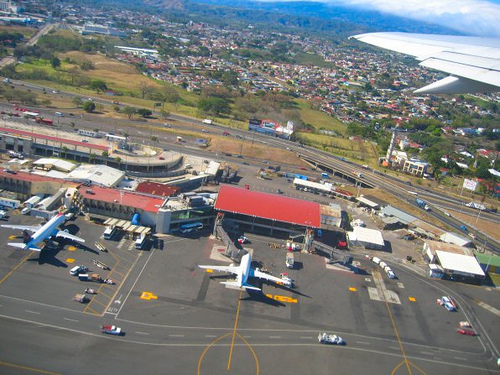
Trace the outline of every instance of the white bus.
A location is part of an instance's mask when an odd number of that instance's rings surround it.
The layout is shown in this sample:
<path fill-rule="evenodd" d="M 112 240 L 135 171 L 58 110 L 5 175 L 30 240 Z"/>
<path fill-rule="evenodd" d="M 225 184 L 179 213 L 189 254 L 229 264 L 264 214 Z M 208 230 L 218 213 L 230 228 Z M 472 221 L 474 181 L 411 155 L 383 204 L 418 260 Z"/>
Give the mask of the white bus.
<path fill-rule="evenodd" d="M 106 133 L 106 140 L 111 141 L 117 142 L 126 141 L 127 139 L 127 137 L 119 136 L 112 134 L 108 133 L 107 135 Z"/>
<path fill-rule="evenodd" d="M 101 138 L 101 135 L 96 131 L 84 129 L 78 129 L 77 132 L 77 134 L 93 138 Z"/>
<path fill-rule="evenodd" d="M 110 240 L 114 236 L 117 231 L 117 227 L 115 226 L 107 226 L 103 234 L 103 238 L 107 240 Z"/>
<path fill-rule="evenodd" d="M 147 239 L 147 236 L 143 235 L 142 235 L 136 239 L 135 244 L 135 248 L 138 249 L 142 249 L 146 243 Z"/>
<path fill-rule="evenodd" d="M 203 224 L 200 222 L 193 222 L 195 223 L 191 223 L 185 224 L 180 226 L 179 231 L 183 234 L 199 230 L 203 228 Z"/>

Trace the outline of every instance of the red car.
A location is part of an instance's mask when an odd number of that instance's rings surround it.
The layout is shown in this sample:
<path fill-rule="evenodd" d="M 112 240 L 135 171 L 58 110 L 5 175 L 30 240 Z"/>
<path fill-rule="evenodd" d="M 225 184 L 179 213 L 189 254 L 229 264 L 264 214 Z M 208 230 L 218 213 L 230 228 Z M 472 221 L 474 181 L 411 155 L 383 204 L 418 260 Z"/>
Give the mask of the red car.
<path fill-rule="evenodd" d="M 458 328 L 457 331 L 460 335 L 461 334 L 472 336 L 476 336 L 476 332 L 473 330 L 469 328 L 465 328 L 465 327 L 463 328 Z"/>

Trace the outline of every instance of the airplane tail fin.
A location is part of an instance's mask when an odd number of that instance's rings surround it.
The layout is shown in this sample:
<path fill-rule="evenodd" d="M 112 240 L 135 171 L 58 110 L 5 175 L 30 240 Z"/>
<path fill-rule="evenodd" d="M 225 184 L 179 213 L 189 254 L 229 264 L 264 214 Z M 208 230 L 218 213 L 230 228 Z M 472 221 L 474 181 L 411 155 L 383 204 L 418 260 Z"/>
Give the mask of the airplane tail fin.
<path fill-rule="evenodd" d="M 23 249 L 36 251 L 40 252 L 42 250 L 34 245 L 31 245 L 28 247 L 27 248 L 25 243 L 8 243 L 9 246 L 11 246 Z"/>
<path fill-rule="evenodd" d="M 261 289 L 246 283 L 245 283 L 241 285 L 239 282 L 235 281 L 229 281 L 225 282 L 221 282 L 221 284 L 223 284 L 227 287 L 225 288 L 241 290 L 242 288 L 245 289 L 253 290 L 257 291 L 261 291 Z"/>

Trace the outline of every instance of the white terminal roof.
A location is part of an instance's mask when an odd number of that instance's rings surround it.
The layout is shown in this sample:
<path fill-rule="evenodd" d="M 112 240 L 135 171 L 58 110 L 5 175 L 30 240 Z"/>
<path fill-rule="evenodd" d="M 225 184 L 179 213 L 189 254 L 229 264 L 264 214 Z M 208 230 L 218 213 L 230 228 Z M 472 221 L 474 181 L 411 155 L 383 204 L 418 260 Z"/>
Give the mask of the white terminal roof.
<path fill-rule="evenodd" d="M 482 276 L 485 276 L 484 272 L 478 262 L 474 256 L 470 256 L 442 251 L 437 250 L 436 254 L 439 260 L 439 262 L 444 269 Z"/>
<path fill-rule="evenodd" d="M 356 198 L 358 201 L 372 208 L 375 208 L 379 206 L 378 204 L 362 196 Z"/>
<path fill-rule="evenodd" d="M 68 161 L 63 160 L 55 158 L 41 158 L 37 160 L 32 163 L 36 166 L 44 166 L 49 165 L 55 168 L 56 169 L 64 171 L 69 172 L 75 169 L 76 165 L 75 164 Z"/>
<path fill-rule="evenodd" d="M 323 184 L 297 178 L 295 178 L 293 182 L 294 185 L 299 185 L 304 187 L 311 188 L 324 191 L 326 192 L 330 192 L 331 190 L 331 184 L 330 186 L 326 186 Z"/>
<path fill-rule="evenodd" d="M 123 178 L 125 176 L 125 172 L 106 166 L 102 165 L 81 165 L 67 175 L 66 179 L 75 181 L 84 182 L 90 181 L 92 183 L 106 187 L 113 187 L 117 185 Z"/>
<path fill-rule="evenodd" d="M 466 246 L 472 242 L 468 239 L 463 237 L 455 233 L 450 232 L 446 232 L 440 236 L 440 240 L 444 242 L 455 244 L 459 246 Z"/>
<path fill-rule="evenodd" d="M 381 232 L 377 230 L 355 226 L 352 232 L 348 232 L 348 236 L 350 241 L 354 242 L 355 241 L 359 242 L 370 243 L 379 245 L 383 247 L 384 245 L 384 240 Z"/>

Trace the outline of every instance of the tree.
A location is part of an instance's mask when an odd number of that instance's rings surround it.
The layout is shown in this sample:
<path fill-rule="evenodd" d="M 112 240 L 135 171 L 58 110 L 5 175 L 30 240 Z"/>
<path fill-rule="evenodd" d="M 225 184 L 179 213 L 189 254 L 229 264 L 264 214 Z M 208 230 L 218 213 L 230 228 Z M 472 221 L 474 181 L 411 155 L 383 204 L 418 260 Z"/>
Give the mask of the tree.
<path fill-rule="evenodd" d="M 178 102 L 181 98 L 181 97 L 177 91 L 173 86 L 168 85 L 164 87 L 162 94 L 163 94 L 163 102 L 166 103 L 174 103 Z"/>
<path fill-rule="evenodd" d="M 128 107 L 123 108 L 122 113 L 125 113 L 123 114 L 127 115 L 128 119 L 132 119 L 131 118 L 136 112 L 136 110 L 132 107 L 126 106 Z"/>
<path fill-rule="evenodd" d="M 86 71 L 95 69 L 94 68 L 94 66 L 92 62 L 90 61 L 83 61 L 80 66 L 81 70 Z"/>
<path fill-rule="evenodd" d="M 83 103 L 82 109 L 87 112 L 89 113 L 93 112 L 96 108 L 96 106 L 94 102 L 92 101 L 87 101 Z"/>
<path fill-rule="evenodd" d="M 168 119 L 169 115 L 170 117 L 170 112 L 166 110 L 162 109 L 160 112 L 161 116 L 165 119 Z"/>
<path fill-rule="evenodd" d="M 82 98 L 78 97 L 74 97 L 72 100 L 72 102 L 77 108 L 81 106 L 83 103 L 83 102 Z"/>
<path fill-rule="evenodd" d="M 107 90 L 107 86 L 105 82 L 102 80 L 92 80 L 90 84 L 90 88 L 98 93 L 102 91 L 103 92 Z"/>
<path fill-rule="evenodd" d="M 228 101 L 222 98 L 207 98 L 205 99 L 201 99 L 198 104 L 198 109 L 204 112 L 208 113 L 212 113 L 216 115 L 223 114 L 230 114 L 230 109 Z"/>
<path fill-rule="evenodd" d="M 144 99 L 146 95 L 147 95 L 153 91 L 153 87 L 150 85 L 145 81 L 141 81 L 139 85 L 139 89 L 141 92 L 141 98 Z"/>
<path fill-rule="evenodd" d="M 141 108 L 136 111 L 136 112 L 143 117 L 146 118 L 150 117 L 152 115 L 152 111 L 148 109 L 142 108 Z"/>
<path fill-rule="evenodd" d="M 52 68 L 56 69 L 60 67 L 61 65 L 61 61 L 57 57 L 53 57 L 50 62 L 51 62 L 51 64 Z"/>

